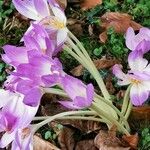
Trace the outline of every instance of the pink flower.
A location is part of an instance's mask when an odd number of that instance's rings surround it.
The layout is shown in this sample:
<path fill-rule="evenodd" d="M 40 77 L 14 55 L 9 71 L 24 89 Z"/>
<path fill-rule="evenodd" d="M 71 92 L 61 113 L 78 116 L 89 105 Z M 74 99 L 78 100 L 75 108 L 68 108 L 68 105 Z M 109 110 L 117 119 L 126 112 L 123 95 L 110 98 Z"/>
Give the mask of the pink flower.
<path fill-rule="evenodd" d="M 55 1 L 56 0 L 13 0 L 13 3 L 17 10 L 23 15 L 35 21 L 34 23 L 39 23 L 39 24 L 44 26 L 48 32 L 51 38 L 54 38 L 54 34 L 55 35 L 57 36 L 55 37 L 57 42 L 56 42 L 58 47 L 62 45 L 66 39 L 68 30 L 67 31 L 66 24 L 66 17 L 64 13 L 64 12 Z M 32 25 L 27 32 L 26 35 L 32 29 Z"/>
<path fill-rule="evenodd" d="M 68 75 L 64 76 L 66 77 L 62 77 L 61 84 L 64 91 L 68 94 L 69 98 L 71 98 L 71 101 L 60 101 L 61 104 L 66 107 L 72 109 L 82 109 L 88 107 L 92 104 L 94 93 L 94 88 L 92 84 L 88 84 L 87 86 L 78 79 L 70 76 Z"/>
<path fill-rule="evenodd" d="M 140 29 L 139 33 L 135 35 L 133 28 L 129 27 L 126 33 L 126 37 L 125 35 L 126 41 L 126 45 L 130 50 L 135 51 L 139 51 L 143 54 L 150 50 L 150 29 L 146 28 L 144 28 L 144 27 Z"/>
<path fill-rule="evenodd" d="M 126 85 L 131 84 L 130 97 L 131 101 L 135 106 L 139 106 L 141 105 L 148 99 L 150 91 L 150 65 L 148 65 L 148 61 L 140 56 L 139 55 L 136 59 L 130 56 L 128 60 L 129 64 L 131 70 L 126 74 L 122 72 L 121 67 L 121 66 L 116 64 L 113 68 L 113 72 L 115 76 L 119 79 L 118 84 L 121 85 Z"/>
<path fill-rule="evenodd" d="M 35 115 L 39 106 L 39 105 L 36 107 L 32 107 L 28 106 L 23 103 L 23 95 L 9 92 L 10 91 L 1 90 L 0 93 L 0 101 L 1 99 L 0 106 L 0 132 L 5 132 L 1 139 L 0 140 L 0 147 L 3 148 L 7 146 L 11 142 L 16 140 L 16 135 L 19 129 L 23 129 L 27 127 L 30 123 Z"/>

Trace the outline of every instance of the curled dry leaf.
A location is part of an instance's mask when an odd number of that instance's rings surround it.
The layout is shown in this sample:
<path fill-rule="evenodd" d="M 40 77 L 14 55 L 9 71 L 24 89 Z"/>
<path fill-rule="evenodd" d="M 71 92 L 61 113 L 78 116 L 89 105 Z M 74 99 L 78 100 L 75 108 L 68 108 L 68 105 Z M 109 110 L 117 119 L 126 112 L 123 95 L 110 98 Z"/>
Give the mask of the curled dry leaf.
<path fill-rule="evenodd" d="M 129 150 L 130 148 L 129 146 L 124 143 L 120 139 L 116 137 L 116 135 L 115 131 L 108 131 L 100 130 L 99 134 L 96 136 L 94 142 L 96 147 L 100 150 Z"/>
<path fill-rule="evenodd" d="M 139 137 L 137 133 L 134 135 L 127 136 L 125 135 L 122 137 L 124 141 L 125 140 L 130 146 L 132 147 L 130 148 L 137 149 L 138 141 L 139 141 Z"/>
<path fill-rule="evenodd" d="M 76 19 L 69 18 L 67 22 L 68 28 L 76 37 L 79 37 L 83 35 L 83 31 L 82 24 L 84 24 L 84 22 L 82 21 L 80 21 Z"/>
<path fill-rule="evenodd" d="M 105 43 L 107 39 L 107 30 L 111 27 L 115 28 L 113 29 L 118 33 L 125 33 L 128 28 L 131 27 L 135 30 L 139 30 L 142 26 L 134 21 L 132 20 L 132 16 L 128 14 L 124 13 L 114 12 L 107 12 L 102 16 L 101 17 L 101 22 L 102 20 L 101 26 L 104 31 L 105 32 L 102 32 L 99 36 L 101 42 Z"/>
<path fill-rule="evenodd" d="M 63 125 L 68 125 L 78 129 L 82 132 L 88 133 L 99 130 L 102 128 L 101 123 L 99 122 L 87 120 L 60 120 L 59 122 Z"/>
<path fill-rule="evenodd" d="M 115 92 L 116 91 L 112 82 L 112 75 L 108 75 L 106 78 L 105 83 L 106 83 L 106 87 L 107 89 L 110 94 L 114 94 Z"/>
<path fill-rule="evenodd" d="M 103 59 L 98 59 L 93 61 L 93 62 L 98 70 L 99 69 L 109 68 L 118 63 L 119 63 L 119 60 L 115 59 L 110 59 L 110 60 L 106 58 L 101 58 Z M 74 76 L 79 76 L 83 75 L 84 67 L 81 65 L 80 65 L 76 67 L 70 71 Z"/>
<path fill-rule="evenodd" d="M 102 4 L 102 0 L 85 0 L 80 4 L 82 5 L 80 5 L 83 10 L 91 9 L 92 8 L 96 6 L 97 5 L 98 5 Z"/>
<path fill-rule="evenodd" d="M 75 150 L 99 150 L 95 147 L 94 142 L 94 140 L 85 140 L 78 142 L 75 148 Z"/>
<path fill-rule="evenodd" d="M 61 8 L 65 9 L 67 6 L 67 0 L 56 0 L 59 4 L 61 7 Z"/>
<path fill-rule="evenodd" d="M 75 141 L 74 136 L 75 130 L 65 127 L 61 130 L 61 131 L 58 136 L 58 141 L 61 148 L 61 150 L 73 150 L 75 146 Z"/>
<path fill-rule="evenodd" d="M 61 150 L 49 142 L 44 140 L 39 137 L 35 135 L 34 134 L 33 141 L 33 149 L 36 150 Z"/>

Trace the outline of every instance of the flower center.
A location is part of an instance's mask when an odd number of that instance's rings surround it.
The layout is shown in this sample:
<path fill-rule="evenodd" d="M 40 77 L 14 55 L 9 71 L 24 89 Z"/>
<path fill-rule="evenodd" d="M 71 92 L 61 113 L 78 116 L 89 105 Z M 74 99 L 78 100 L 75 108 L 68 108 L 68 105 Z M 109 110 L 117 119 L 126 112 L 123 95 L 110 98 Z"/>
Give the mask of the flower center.
<path fill-rule="evenodd" d="M 47 19 L 43 21 L 43 25 L 49 25 L 55 28 L 60 29 L 64 28 L 65 26 L 63 22 L 61 22 L 56 18 L 51 18 Z"/>
<path fill-rule="evenodd" d="M 142 83 L 141 82 L 141 81 L 133 78 L 131 79 L 131 83 L 136 84 Z"/>

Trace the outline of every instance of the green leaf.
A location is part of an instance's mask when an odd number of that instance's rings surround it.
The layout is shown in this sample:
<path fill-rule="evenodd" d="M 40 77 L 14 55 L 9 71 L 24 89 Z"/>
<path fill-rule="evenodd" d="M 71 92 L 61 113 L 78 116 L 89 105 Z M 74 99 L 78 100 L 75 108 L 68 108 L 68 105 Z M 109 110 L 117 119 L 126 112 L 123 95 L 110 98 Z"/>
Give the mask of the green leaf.
<path fill-rule="evenodd" d="M 51 138 L 52 138 L 52 133 L 49 131 L 47 131 L 44 136 L 45 139 L 47 140 Z"/>
<path fill-rule="evenodd" d="M 95 56 L 100 56 L 100 55 L 102 52 L 102 47 L 98 48 L 95 48 L 93 52 Z"/>

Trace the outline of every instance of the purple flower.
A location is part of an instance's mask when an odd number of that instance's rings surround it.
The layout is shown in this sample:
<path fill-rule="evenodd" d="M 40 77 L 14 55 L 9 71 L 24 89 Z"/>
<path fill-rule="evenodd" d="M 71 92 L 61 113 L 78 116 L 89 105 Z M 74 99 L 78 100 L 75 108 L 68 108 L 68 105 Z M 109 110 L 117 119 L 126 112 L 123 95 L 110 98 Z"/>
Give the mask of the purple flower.
<path fill-rule="evenodd" d="M 94 88 L 92 84 L 88 84 L 87 86 L 79 80 L 75 78 L 68 75 L 64 76 L 66 77 L 62 77 L 62 82 L 61 80 L 62 87 L 64 90 L 68 95 L 71 99 L 73 101 L 60 101 L 61 104 L 66 107 L 72 109 L 82 109 L 90 106 L 93 100 L 94 92 Z"/>
<path fill-rule="evenodd" d="M 44 86 L 43 80 L 44 76 L 50 75 L 54 75 L 54 74 L 58 75 L 61 74 L 62 70 L 62 68 L 61 64 L 57 58 L 53 59 L 52 59 L 45 55 L 43 55 L 39 53 L 35 53 L 35 51 L 29 51 L 28 53 L 29 63 L 26 63 L 18 65 L 16 69 L 16 72 L 12 72 L 13 75 L 23 78 L 27 78 L 33 81 L 42 86 Z M 51 84 L 53 85 L 57 83 L 55 82 Z M 52 81 L 54 81 L 53 78 Z"/>
<path fill-rule="evenodd" d="M 0 140 L 0 147 L 3 148 L 13 141 L 16 140 L 15 137 L 18 130 L 19 129 L 23 129 L 27 127 L 30 123 L 35 115 L 39 106 L 39 105 L 36 107 L 32 107 L 28 106 L 23 103 L 23 95 L 9 92 L 7 91 L 1 90 L 0 93 L 1 102 L 0 119 L 0 132 L 5 132 L 1 139 Z"/>
<path fill-rule="evenodd" d="M 32 131 L 31 127 L 27 127 L 23 129 L 18 129 L 16 134 L 15 135 L 15 139 L 12 143 L 12 150 L 33 150 L 33 138 Z"/>
<path fill-rule="evenodd" d="M 126 45 L 130 50 L 135 51 L 140 51 L 141 53 L 142 54 L 143 54 L 150 50 L 150 29 L 146 28 L 144 28 L 144 27 L 140 29 L 139 33 L 135 35 L 133 28 L 129 27 L 126 33 Z"/>
<path fill-rule="evenodd" d="M 68 31 L 66 27 L 66 17 L 64 13 L 64 12 L 55 1 L 56 0 L 28 0 L 24 1 L 20 0 L 13 0 L 13 3 L 17 10 L 23 15 L 35 21 L 34 23 L 39 23 L 39 24 L 44 26 L 50 35 L 51 38 L 54 34 L 53 33 L 57 34 L 56 35 L 57 46 L 59 47 L 60 46 L 63 44 L 67 37 L 67 33 Z M 26 35 L 28 32 L 28 31 L 32 29 L 32 24 L 31 26 L 27 32 Z"/>
<path fill-rule="evenodd" d="M 150 91 L 150 65 L 148 65 L 148 61 L 144 59 L 139 56 L 139 57 L 132 59 L 132 57 L 129 57 L 129 65 L 131 70 L 129 70 L 127 74 L 123 73 L 121 69 L 121 65 L 117 65 L 117 63 L 113 68 L 113 72 L 115 76 L 119 79 L 118 84 L 121 85 L 126 85 L 131 84 L 130 97 L 131 101 L 135 106 L 139 106 L 141 105 L 148 99 Z"/>
<path fill-rule="evenodd" d="M 45 54 L 51 58 L 54 53 L 54 51 L 59 51 L 55 48 L 56 46 L 56 42 L 54 40 L 50 40 L 49 36 L 45 29 L 41 26 L 37 24 L 32 24 L 33 28 L 31 31 L 30 30 L 26 36 L 25 34 L 23 38 L 24 40 L 25 46 L 30 50 L 36 50 L 44 54 Z"/>
<path fill-rule="evenodd" d="M 17 66 L 22 63 L 27 63 L 28 61 L 27 52 L 29 49 L 25 47 L 19 47 L 8 45 L 6 45 L 3 47 L 5 54 L 2 55 L 2 59 L 8 64 L 15 66 L 13 67 Z"/>

